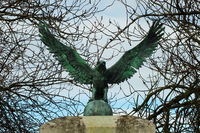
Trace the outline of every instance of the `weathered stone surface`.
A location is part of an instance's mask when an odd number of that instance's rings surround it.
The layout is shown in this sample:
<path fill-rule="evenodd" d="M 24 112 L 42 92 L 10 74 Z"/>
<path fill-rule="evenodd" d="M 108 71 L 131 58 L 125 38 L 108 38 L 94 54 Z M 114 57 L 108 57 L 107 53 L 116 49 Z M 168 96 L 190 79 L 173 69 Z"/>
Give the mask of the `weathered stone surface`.
<path fill-rule="evenodd" d="M 45 124 L 40 127 L 40 133 L 155 133 L 155 129 L 154 125 L 150 122 L 146 120 L 131 116 L 83 116 L 81 117 L 65 117 L 59 118 L 52 120 Z"/>

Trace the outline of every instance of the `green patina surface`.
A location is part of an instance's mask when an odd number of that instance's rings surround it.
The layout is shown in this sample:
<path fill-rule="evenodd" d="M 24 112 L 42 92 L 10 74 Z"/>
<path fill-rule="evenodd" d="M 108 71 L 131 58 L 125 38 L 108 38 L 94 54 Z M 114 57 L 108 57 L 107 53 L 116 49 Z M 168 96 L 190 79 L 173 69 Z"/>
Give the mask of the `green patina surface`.
<path fill-rule="evenodd" d="M 48 48 L 51 53 L 53 53 L 56 58 L 60 63 L 69 73 L 74 79 L 76 81 L 82 84 L 93 84 L 92 94 L 93 92 L 92 97 L 86 106 L 84 115 L 97 115 L 95 114 L 101 115 L 108 114 L 113 115 L 109 111 L 110 106 L 108 104 L 107 96 L 108 88 L 108 84 L 118 84 L 126 80 L 136 73 L 136 69 L 139 69 L 143 64 L 147 57 L 151 56 L 151 55 L 156 48 L 163 34 L 164 27 L 163 29 L 161 24 L 158 22 L 160 21 L 155 21 L 151 27 L 148 33 L 141 43 L 140 43 L 135 47 L 125 52 L 123 56 L 114 65 L 107 69 L 104 61 L 99 61 L 94 69 L 78 54 L 76 50 L 67 45 L 65 45 L 55 38 L 53 34 L 49 30 L 47 24 L 41 23 L 39 26 L 40 37 L 42 41 Z M 106 103 L 104 103 L 98 100 L 102 100 Z"/>
<path fill-rule="evenodd" d="M 84 116 L 100 116 L 113 115 L 112 110 L 109 104 L 103 100 L 93 100 L 95 101 L 90 101 L 85 108 L 84 112 Z"/>

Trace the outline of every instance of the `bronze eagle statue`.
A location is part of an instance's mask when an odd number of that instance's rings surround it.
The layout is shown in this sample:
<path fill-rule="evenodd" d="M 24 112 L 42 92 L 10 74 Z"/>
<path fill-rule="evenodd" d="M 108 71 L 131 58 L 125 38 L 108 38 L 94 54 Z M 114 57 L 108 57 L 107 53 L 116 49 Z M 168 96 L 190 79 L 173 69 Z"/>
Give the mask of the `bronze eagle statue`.
<path fill-rule="evenodd" d="M 39 29 L 41 41 L 47 46 L 49 51 L 54 54 L 54 55 L 59 62 L 74 79 L 76 81 L 82 84 L 92 84 L 93 86 L 92 93 L 92 97 L 90 101 L 95 100 L 103 100 L 107 103 L 107 98 L 108 84 L 118 84 L 126 80 L 132 76 L 137 72 L 136 69 L 138 69 L 142 66 L 145 61 L 147 57 L 151 56 L 153 52 L 156 48 L 163 34 L 164 29 L 159 21 L 154 21 L 150 29 L 145 37 L 138 45 L 131 49 L 125 52 L 123 56 L 112 66 L 110 68 L 106 68 L 106 64 L 105 61 L 98 61 L 95 68 L 90 67 L 90 65 L 78 54 L 76 50 L 69 46 L 65 45 L 55 38 L 48 28 L 48 25 L 44 23 L 39 24 Z"/>

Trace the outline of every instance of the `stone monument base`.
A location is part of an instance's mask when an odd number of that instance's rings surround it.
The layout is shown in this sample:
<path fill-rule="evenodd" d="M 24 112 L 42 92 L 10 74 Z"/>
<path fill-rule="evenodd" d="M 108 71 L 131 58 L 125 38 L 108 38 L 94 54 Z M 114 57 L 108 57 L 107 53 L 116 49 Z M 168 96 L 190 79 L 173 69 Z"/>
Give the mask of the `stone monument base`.
<path fill-rule="evenodd" d="M 132 116 L 80 116 L 78 117 L 65 117 L 54 119 L 44 124 L 40 127 L 40 133 L 155 133 L 155 127 L 152 123 L 147 120 Z"/>

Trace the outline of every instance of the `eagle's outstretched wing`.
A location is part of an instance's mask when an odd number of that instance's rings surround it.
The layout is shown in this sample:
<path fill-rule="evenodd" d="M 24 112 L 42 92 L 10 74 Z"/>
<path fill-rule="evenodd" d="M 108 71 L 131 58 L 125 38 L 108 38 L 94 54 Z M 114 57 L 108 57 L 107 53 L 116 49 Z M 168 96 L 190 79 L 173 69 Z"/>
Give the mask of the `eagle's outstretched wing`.
<path fill-rule="evenodd" d="M 125 52 L 125 54 L 121 57 L 119 61 L 117 62 L 106 71 L 105 75 L 107 79 L 107 82 L 111 84 L 123 82 L 125 80 L 131 77 L 137 71 L 134 69 L 139 69 L 145 60 L 145 58 L 149 57 L 153 52 L 156 48 L 158 44 L 158 42 L 161 38 L 163 34 L 162 32 L 164 29 L 163 27 L 162 29 L 162 24 L 159 23 L 159 21 L 155 21 L 151 27 L 147 35 L 143 40 L 142 42 L 132 49 L 129 50 Z"/>
<path fill-rule="evenodd" d="M 91 84 L 92 82 L 92 75 L 94 70 L 86 63 L 84 59 L 82 59 L 76 51 L 76 50 L 70 47 L 63 44 L 55 38 L 53 34 L 49 31 L 47 24 L 41 24 L 43 23 L 39 24 L 39 29 L 41 41 L 47 46 L 48 46 L 49 51 L 54 54 L 54 55 L 62 66 L 66 69 L 73 78 L 77 81 L 84 84 Z"/>

